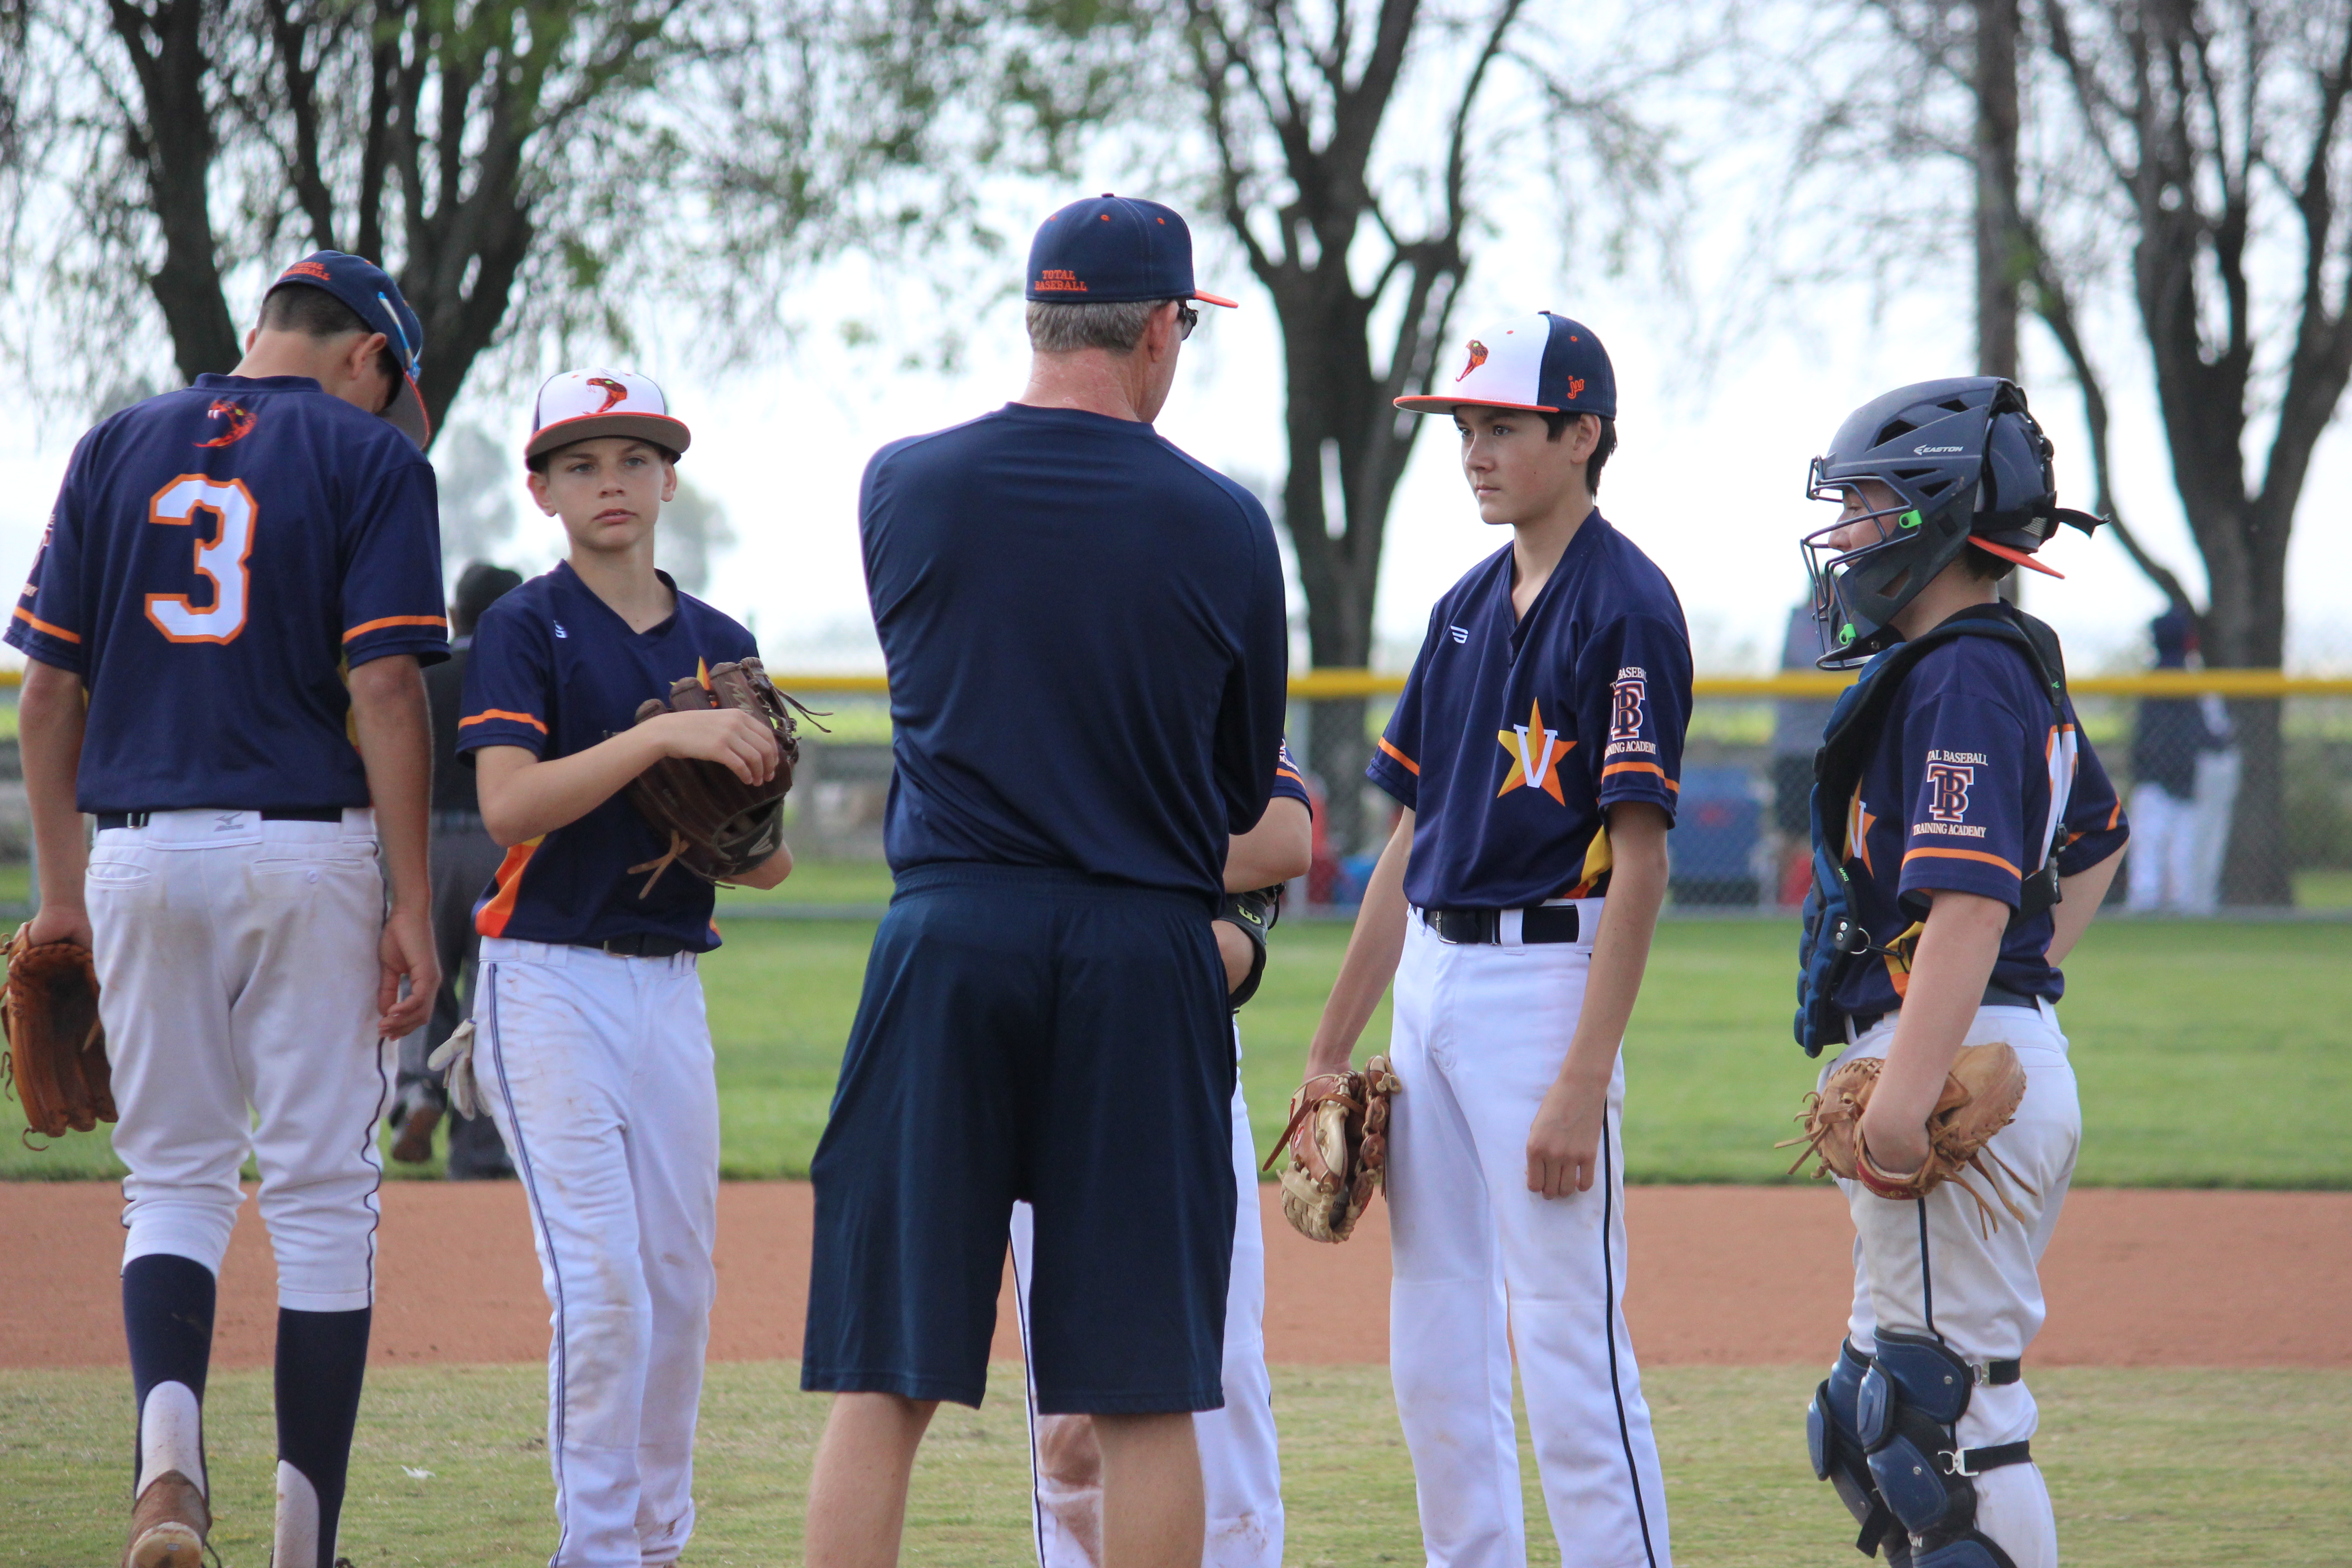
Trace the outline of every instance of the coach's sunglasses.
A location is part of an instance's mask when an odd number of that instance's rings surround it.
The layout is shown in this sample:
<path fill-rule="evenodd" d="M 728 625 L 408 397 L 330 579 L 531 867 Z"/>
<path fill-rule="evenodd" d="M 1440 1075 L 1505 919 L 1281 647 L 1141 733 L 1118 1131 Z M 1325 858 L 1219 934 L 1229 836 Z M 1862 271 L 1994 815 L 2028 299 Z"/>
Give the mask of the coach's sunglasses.
<path fill-rule="evenodd" d="M 1189 302 L 1181 300 L 1176 301 L 1179 324 L 1180 342 L 1189 340 L 1200 319 L 1199 311 Z"/>

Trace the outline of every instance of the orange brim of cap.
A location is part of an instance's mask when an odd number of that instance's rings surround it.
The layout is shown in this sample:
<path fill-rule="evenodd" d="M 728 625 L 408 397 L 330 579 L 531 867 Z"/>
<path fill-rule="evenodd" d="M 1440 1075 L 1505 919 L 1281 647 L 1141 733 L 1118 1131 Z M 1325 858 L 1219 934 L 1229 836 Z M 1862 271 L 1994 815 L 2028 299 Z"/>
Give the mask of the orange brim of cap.
<path fill-rule="evenodd" d="M 1238 308 L 1238 302 L 1231 300 L 1200 291 L 1196 289 L 1190 298 L 1199 301 L 1228 308 Z"/>
<path fill-rule="evenodd" d="M 1443 395 L 1413 395 L 1395 398 L 1391 401 L 1396 408 L 1419 414 L 1447 414 L 1459 407 L 1486 407 L 1552 414 L 1563 412 L 1555 406 L 1496 402 L 1489 400 Z"/>
<path fill-rule="evenodd" d="M 402 387 L 395 392 L 392 402 L 380 416 L 409 437 L 421 452 L 429 447 L 431 433 L 429 419 L 420 390 L 413 377 L 404 374 Z"/>
<path fill-rule="evenodd" d="M 2040 563 L 2030 554 L 2013 548 L 1972 536 L 1969 542 L 1975 546 L 2002 558 L 2054 578 L 2064 579 L 2064 574 Z"/>

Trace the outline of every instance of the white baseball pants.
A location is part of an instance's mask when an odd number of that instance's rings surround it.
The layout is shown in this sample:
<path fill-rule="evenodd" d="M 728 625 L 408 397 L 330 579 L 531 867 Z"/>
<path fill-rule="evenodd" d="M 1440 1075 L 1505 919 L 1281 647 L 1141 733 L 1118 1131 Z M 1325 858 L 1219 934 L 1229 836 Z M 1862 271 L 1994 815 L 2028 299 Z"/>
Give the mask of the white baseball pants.
<path fill-rule="evenodd" d="M 585 948 L 490 938 L 481 943 L 476 1009 L 478 1075 L 525 1187 L 551 1315 L 548 1443 L 560 1532 L 551 1568 L 629 1568 L 675 1563 L 693 1530 L 692 1452 L 713 1297 L 719 1126 L 713 1056 L 694 955 L 632 959 Z"/>
<path fill-rule="evenodd" d="M 374 1030 L 383 897 L 372 811 L 353 808 L 338 822 L 265 821 L 254 811 L 205 810 L 155 813 L 147 825 L 98 833 L 85 883 L 119 1121 L 111 1143 L 127 1166 L 124 1261 L 156 1253 L 188 1258 L 218 1273 L 242 1200 L 238 1173 L 249 1150 L 260 1168 L 259 1206 L 277 1259 L 279 1306 L 303 1311 L 347 1311 L 371 1307 L 380 1165 L 374 1130 L 389 1091 L 389 1050 Z"/>
<path fill-rule="evenodd" d="M 1579 900 L 1583 940 L 1574 944 L 1446 944 L 1413 913 L 1395 981 L 1391 1058 L 1404 1089 L 1393 1102 L 1388 1187 L 1392 1249 L 1391 1369 L 1399 1412 L 1412 1458 L 1427 1562 L 1433 1568 L 1521 1568 L 1528 1561 L 1511 1389 L 1515 1349 L 1544 1497 L 1562 1563 L 1574 1568 L 1666 1568 L 1671 1561 L 1661 1471 L 1622 1303 L 1627 1267 L 1621 1143 L 1622 1063 L 1610 1089 L 1601 1178 L 1586 1193 L 1548 1199 L 1526 1188 L 1526 1142 L 1536 1110 L 1559 1073 L 1579 1016 L 1602 900 Z"/>
<path fill-rule="evenodd" d="M 2027 1216 L 2021 1223 L 1995 1203 L 1998 1228 L 1989 1228 L 1973 1201 L 1949 1182 L 1918 1203 L 1878 1198 L 1857 1183 L 1841 1182 L 1855 1225 L 1855 1288 L 1848 1333 L 1859 1352 L 1874 1351 L 1877 1328 L 1937 1336 L 1971 1363 L 2024 1357 L 2047 1315 L 2037 1268 L 2058 1222 L 2080 1145 L 2081 1118 L 2075 1082 L 2054 1009 L 2046 1001 L 2038 1008 L 1980 1008 L 1965 1039 L 1969 1046 L 2006 1040 L 2028 1073 L 2028 1088 L 2016 1119 L 1988 1145 L 2023 1182 L 2000 1177 L 2000 1189 Z M 2058 1561 L 2054 1518 L 2039 1466 L 2030 1463 L 1992 1469 L 1976 1479 L 1979 1528 L 2021 1568 L 2054 1568 Z M 2037 1430 L 2038 1410 L 2026 1383 L 1976 1386 L 1956 1433 L 1961 1446 L 1978 1447 L 2026 1439 Z M 1848 1060 L 1886 1056 L 1897 1017 L 1890 1014 L 1859 1037 L 1822 1075 Z"/>
<path fill-rule="evenodd" d="M 1223 1352 L 1223 1408 L 1194 1414 L 1205 1500 L 1204 1568 L 1281 1568 L 1285 1524 L 1278 1450 L 1263 1332 L 1265 1267 L 1255 1153 L 1244 1093 L 1237 1076 L 1232 1101 L 1233 1155 L 1239 1191 Z M 1033 1514 L 1040 1568 L 1097 1568 L 1101 1557 L 1101 1496 L 1099 1468 L 1055 1462 L 1048 1424 L 1081 1418 L 1038 1415 L 1033 1383 L 1027 1392 L 1033 1461 Z M 1028 1349 L 1027 1295 L 1033 1230 L 1030 1205 L 1019 1202 L 1013 1212 L 1012 1248 L 1021 1303 L 1024 1356 Z"/>

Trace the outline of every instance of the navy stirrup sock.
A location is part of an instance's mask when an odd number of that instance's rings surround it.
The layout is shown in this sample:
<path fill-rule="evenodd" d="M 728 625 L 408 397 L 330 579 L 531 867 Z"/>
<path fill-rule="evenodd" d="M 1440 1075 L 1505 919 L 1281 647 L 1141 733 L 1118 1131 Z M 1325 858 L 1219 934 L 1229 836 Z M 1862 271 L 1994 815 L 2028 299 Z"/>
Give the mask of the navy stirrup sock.
<path fill-rule="evenodd" d="M 333 1313 L 279 1309 L 275 1368 L 275 1393 L 279 1458 L 307 1478 L 318 1500 L 318 1563 L 280 1563 L 278 1568 L 331 1568 L 350 1452 L 361 1397 L 372 1318 L 372 1308 Z"/>
<path fill-rule="evenodd" d="M 121 1270 L 122 1309 L 137 1409 L 142 1423 L 150 1393 L 160 1384 L 177 1383 L 187 1387 L 200 1405 L 205 1392 L 216 1304 L 216 1279 L 213 1271 L 195 1260 L 171 1254 L 150 1254 L 130 1260 Z M 143 1462 L 143 1449 L 134 1436 L 134 1478 Z"/>

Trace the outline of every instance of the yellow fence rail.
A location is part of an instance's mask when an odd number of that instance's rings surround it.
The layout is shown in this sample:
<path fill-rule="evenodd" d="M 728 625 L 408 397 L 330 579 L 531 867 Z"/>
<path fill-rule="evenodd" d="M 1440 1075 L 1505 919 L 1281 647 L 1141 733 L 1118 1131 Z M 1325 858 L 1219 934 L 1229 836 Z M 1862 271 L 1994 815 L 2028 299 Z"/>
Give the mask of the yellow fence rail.
<path fill-rule="evenodd" d="M 2352 678 L 2298 677 L 2266 669 L 2164 671 L 2126 676 L 2080 677 L 2070 680 L 2070 689 L 2076 695 L 2133 698 L 2215 695 L 2242 698 L 2352 697 Z M 1696 697 L 1738 700 L 1833 698 L 1854 679 L 1849 672 L 1790 672 L 1763 677 L 1698 677 L 1693 684 Z M 1293 700 L 1391 697 L 1402 691 L 1404 677 L 1362 669 L 1318 668 L 1292 675 L 1288 693 Z M 785 690 L 877 696 L 887 694 L 887 678 L 880 675 L 803 674 L 777 673 L 774 678 Z"/>
<path fill-rule="evenodd" d="M 2072 693 L 2082 696 L 2139 698 L 2213 695 L 2242 699 L 2352 697 L 2352 678 L 2299 677 L 2271 669 L 2225 669 L 2200 671 L 2154 671 L 2125 676 L 2084 676 L 2069 680 Z M 1699 676 L 1693 684 L 1697 698 L 1734 700 L 1833 698 L 1854 679 L 1851 672 L 1798 671 L 1767 676 Z M 1348 668 L 1316 668 L 1290 676 L 1289 695 L 1295 700 L 1396 696 L 1404 686 L 1403 675 Z M 887 696 L 887 677 L 874 673 L 771 672 L 785 691 L 864 696 Z M 22 670 L 0 668 L 0 689 L 21 686 Z"/>

